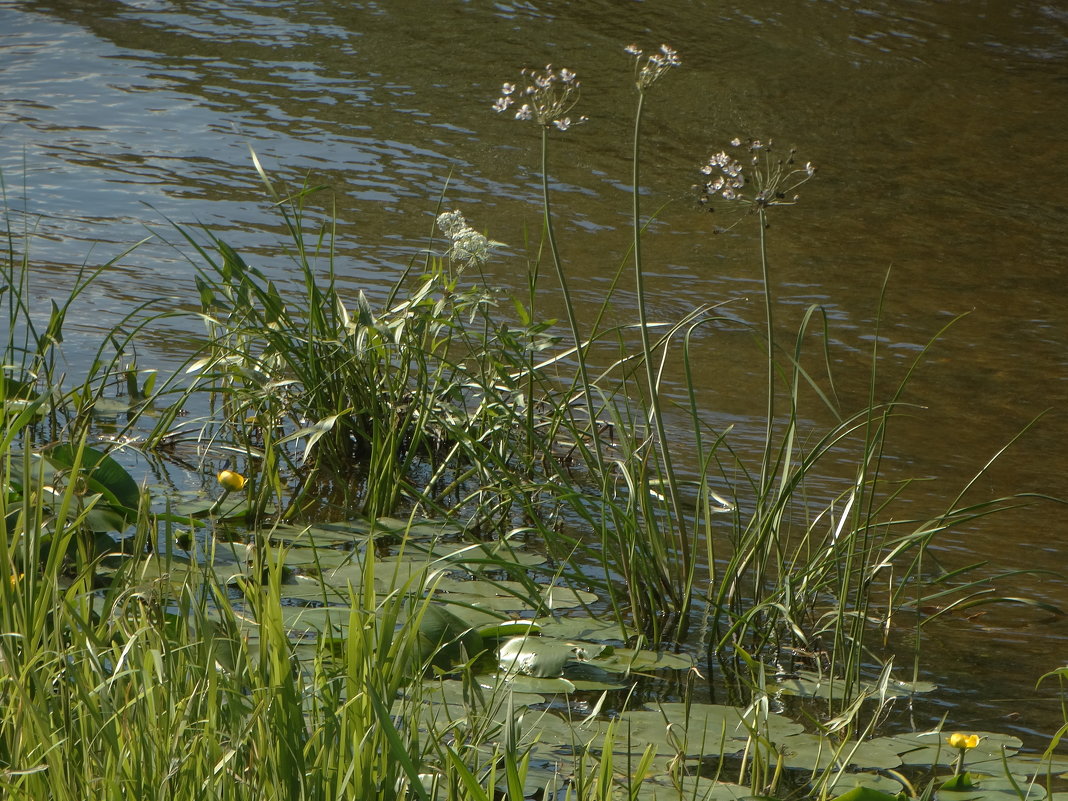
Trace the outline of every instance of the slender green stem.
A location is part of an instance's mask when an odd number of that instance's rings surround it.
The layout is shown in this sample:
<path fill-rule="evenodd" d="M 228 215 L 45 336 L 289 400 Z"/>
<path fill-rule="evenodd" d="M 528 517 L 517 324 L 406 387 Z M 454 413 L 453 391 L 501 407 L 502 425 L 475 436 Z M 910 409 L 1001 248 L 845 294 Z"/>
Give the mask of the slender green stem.
<path fill-rule="evenodd" d="M 597 430 L 597 420 L 586 363 L 585 346 L 582 339 L 564 270 L 563 269 L 555 236 L 551 213 L 548 172 L 548 127 L 542 126 L 541 166 L 543 198 L 544 224 L 552 260 L 560 284 L 569 325 L 575 342 L 579 379 L 590 420 L 590 429 L 589 433 L 600 474 L 605 476 L 602 451 Z"/>
<path fill-rule="evenodd" d="M 758 513 L 762 523 L 765 512 L 773 505 L 770 495 L 773 482 L 771 474 L 771 456 L 773 449 L 773 437 L 775 406 L 775 369 L 773 308 L 766 238 L 766 210 L 762 207 L 758 207 L 758 214 L 760 253 L 765 304 L 767 349 L 767 393 L 766 426 L 763 457 L 760 479 L 760 490 L 758 502 Z"/>
<path fill-rule="evenodd" d="M 658 389 L 659 385 L 655 374 L 645 298 L 643 266 L 641 250 L 640 184 L 640 131 L 645 95 L 640 91 L 635 117 L 632 166 L 632 186 L 633 248 L 637 305 L 644 363 L 648 388 L 651 415 L 666 475 L 674 520 L 677 530 L 685 575 L 689 577 L 692 559 L 686 520 L 680 505 L 677 483 L 666 435 Z"/>

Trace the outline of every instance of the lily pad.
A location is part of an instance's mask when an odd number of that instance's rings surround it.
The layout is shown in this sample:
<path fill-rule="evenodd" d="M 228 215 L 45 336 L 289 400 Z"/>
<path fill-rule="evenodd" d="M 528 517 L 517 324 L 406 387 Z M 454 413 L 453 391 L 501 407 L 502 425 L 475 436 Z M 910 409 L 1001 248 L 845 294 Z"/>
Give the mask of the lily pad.
<path fill-rule="evenodd" d="M 541 678 L 559 677 L 563 675 L 565 665 L 570 661 L 587 662 L 595 658 L 608 646 L 583 643 L 577 643 L 543 637 L 520 636 L 511 638 L 501 645 L 498 652 L 498 659 L 501 670 L 511 674 L 518 674 Z"/>
<path fill-rule="evenodd" d="M 597 641 L 602 642 L 625 641 L 635 634 L 615 621 L 602 620 L 580 614 L 536 619 L 544 636 L 551 636 L 563 639 Z"/>
<path fill-rule="evenodd" d="M 836 700 L 843 699 L 848 688 L 842 679 L 827 677 L 813 671 L 801 670 L 793 677 L 777 681 L 768 690 L 803 697 Z M 906 697 L 919 693 L 932 692 L 937 686 L 929 682 L 907 682 L 890 679 L 882 691 L 875 682 L 861 682 L 857 689 L 861 693 L 869 695 L 879 695 L 881 691 L 886 699 Z"/>
<path fill-rule="evenodd" d="M 855 773 L 840 773 L 827 789 L 828 794 L 839 794 L 835 801 L 896 801 L 897 796 L 903 789 L 901 782 L 889 776 L 868 772 L 859 772 Z M 859 790 L 868 792 L 854 792 Z"/>
<path fill-rule="evenodd" d="M 974 787 L 964 790 L 939 790 L 937 794 L 938 801 L 1040 801 L 1046 797 L 1046 789 L 1039 784 L 1029 782 L 1024 778 L 1011 779 L 1006 777 L 983 776 L 973 774 Z"/>
<path fill-rule="evenodd" d="M 902 763 L 906 765 L 922 765 L 951 764 L 957 759 L 958 750 L 947 745 L 944 732 L 925 732 L 873 739 L 870 743 L 887 743 L 901 754 Z M 1008 755 L 1014 754 L 1023 745 L 1020 739 L 1010 735 L 986 732 L 979 732 L 980 740 L 979 745 L 965 753 L 964 765 L 970 769 L 977 768 L 988 771 L 998 771 L 1001 767 L 1003 751 Z"/>
<path fill-rule="evenodd" d="M 787 765 L 796 768 L 826 768 L 834 765 L 875 769 L 890 769 L 898 767 L 901 763 L 901 758 L 896 748 L 886 741 L 871 741 L 835 743 L 828 738 L 808 733 L 803 733 L 790 736 L 777 741 L 776 744 Z"/>
<path fill-rule="evenodd" d="M 617 725 L 617 738 L 627 738 L 639 752 L 648 744 L 653 744 L 659 754 L 677 754 L 692 758 L 737 752 L 744 748 L 749 739 L 749 727 L 753 727 L 760 736 L 773 742 L 803 732 L 804 726 L 779 715 L 769 714 L 757 723 L 745 715 L 745 710 L 738 707 L 710 704 L 663 703 L 655 710 L 631 710 L 623 713 Z"/>
<path fill-rule="evenodd" d="M 663 669 L 678 670 L 686 670 L 695 666 L 694 658 L 686 654 L 676 654 L 646 650 L 639 650 L 627 648 L 614 648 L 611 654 L 597 660 L 597 665 L 606 670 L 622 672 L 646 671 Z"/>
<path fill-rule="evenodd" d="M 705 777 L 687 775 L 679 778 L 676 784 L 670 783 L 666 777 L 643 782 L 636 795 L 630 795 L 630 788 L 622 787 L 612 797 L 622 799 L 627 798 L 639 801 L 738 801 L 757 798 L 751 788 L 740 785 L 716 781 Z"/>

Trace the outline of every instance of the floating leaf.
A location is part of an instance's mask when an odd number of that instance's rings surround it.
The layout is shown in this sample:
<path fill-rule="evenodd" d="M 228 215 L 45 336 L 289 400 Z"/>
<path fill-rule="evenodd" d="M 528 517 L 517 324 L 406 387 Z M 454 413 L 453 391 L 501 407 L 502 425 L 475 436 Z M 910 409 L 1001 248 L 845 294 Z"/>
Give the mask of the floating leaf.
<path fill-rule="evenodd" d="M 460 664 L 476 658 L 484 650 L 481 637 L 475 629 L 440 605 L 428 605 L 422 610 L 418 628 L 418 641 L 421 658 L 439 669 L 448 670 Z"/>
<path fill-rule="evenodd" d="M 630 789 L 621 788 L 614 797 L 631 799 L 633 801 L 678 801 L 682 798 L 686 801 L 741 801 L 758 798 L 751 788 L 735 784 L 720 782 L 700 776 L 685 775 L 678 778 L 678 784 L 669 783 L 667 777 L 643 782 L 636 795 L 630 795 Z"/>
<path fill-rule="evenodd" d="M 749 729 L 753 728 L 762 737 L 775 743 L 786 737 L 803 732 L 804 727 L 782 716 L 774 714 L 755 716 L 738 707 L 709 704 L 662 703 L 657 710 L 634 710 L 625 712 L 620 716 L 618 731 L 642 751 L 648 743 L 654 744 L 660 754 L 679 754 L 690 757 L 698 757 L 733 753 L 743 748 L 749 739 Z"/>
<path fill-rule="evenodd" d="M 901 759 L 894 745 L 884 741 L 858 741 L 836 743 L 828 738 L 808 733 L 802 733 L 776 740 L 775 743 L 787 766 L 798 768 L 825 768 L 833 765 L 874 769 L 891 769 L 901 765 Z"/>
<path fill-rule="evenodd" d="M 498 656 L 500 668 L 507 673 L 526 675 L 538 678 L 561 677 L 565 666 L 570 661 L 587 662 L 596 657 L 607 646 L 582 643 L 574 643 L 542 637 L 519 636 L 511 638 L 500 646 Z"/>
<path fill-rule="evenodd" d="M 958 750 L 949 746 L 945 740 L 945 733 L 936 731 L 899 735 L 871 740 L 870 743 L 887 743 L 901 754 L 902 762 L 907 765 L 925 765 L 948 764 L 955 761 L 958 755 Z M 966 751 L 964 758 L 964 765 L 971 767 L 981 766 L 984 770 L 993 770 L 1002 764 L 1003 751 L 1009 755 L 1014 754 L 1022 745 L 1022 741 L 1014 736 L 987 732 L 979 732 L 980 740 L 978 747 Z"/>
<path fill-rule="evenodd" d="M 968 774 L 973 786 L 954 789 L 943 786 L 938 793 L 938 801 L 1040 801 L 1046 797 L 1046 789 L 1039 784 L 1028 782 L 1026 778 L 1020 777 L 1016 778 L 985 776 L 972 773 Z"/>
<path fill-rule="evenodd" d="M 897 792 L 900 792 L 901 784 L 892 779 L 874 774 L 846 774 L 842 777 L 846 780 L 851 780 L 855 777 L 864 783 L 858 785 L 836 797 L 833 801 L 898 801 Z M 876 780 L 885 782 L 896 787 L 897 791 L 890 791 L 873 787 L 867 782 Z M 840 789 L 844 782 L 839 782 L 832 786 L 832 791 Z"/>
<path fill-rule="evenodd" d="M 824 676 L 813 671 L 801 670 L 791 678 L 779 680 L 768 689 L 788 695 L 810 698 L 820 698 L 834 700 L 842 700 L 849 689 L 870 695 L 882 694 L 887 699 L 910 696 L 917 693 L 926 693 L 934 690 L 937 685 L 927 682 L 905 682 L 891 679 L 886 684 L 885 690 L 880 690 L 880 685 L 872 682 L 860 682 L 858 686 L 851 686 L 842 679 Z"/>
<path fill-rule="evenodd" d="M 686 654 L 676 654 L 626 648 L 614 648 L 611 654 L 597 660 L 597 665 L 606 670 L 624 672 L 658 670 L 662 669 L 681 670 L 689 669 L 695 665 L 693 657 Z"/>
<path fill-rule="evenodd" d="M 600 620 L 584 615 L 569 615 L 537 619 L 543 634 L 563 639 L 598 641 L 625 641 L 635 634 L 615 621 Z"/>

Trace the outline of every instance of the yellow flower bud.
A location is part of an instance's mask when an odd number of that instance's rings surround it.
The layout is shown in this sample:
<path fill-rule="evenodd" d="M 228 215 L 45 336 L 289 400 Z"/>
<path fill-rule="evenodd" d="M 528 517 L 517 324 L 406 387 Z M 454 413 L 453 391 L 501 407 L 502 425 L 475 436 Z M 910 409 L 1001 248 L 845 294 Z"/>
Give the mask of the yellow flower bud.
<path fill-rule="evenodd" d="M 229 470 L 223 470 L 217 474 L 218 483 L 228 492 L 241 490 L 245 486 L 246 480 L 244 476 L 237 472 Z"/>
<path fill-rule="evenodd" d="M 975 734 L 968 734 L 956 732 L 951 734 L 947 738 L 947 742 L 951 747 L 963 750 L 973 749 L 978 746 L 980 739 L 979 735 Z"/>

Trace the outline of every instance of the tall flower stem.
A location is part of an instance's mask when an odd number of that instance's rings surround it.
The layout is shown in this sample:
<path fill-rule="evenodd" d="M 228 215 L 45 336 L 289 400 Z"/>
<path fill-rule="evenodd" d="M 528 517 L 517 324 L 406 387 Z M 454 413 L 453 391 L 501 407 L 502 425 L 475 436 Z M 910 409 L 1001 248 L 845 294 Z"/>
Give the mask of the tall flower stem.
<path fill-rule="evenodd" d="M 761 522 L 767 509 L 770 505 L 768 496 L 772 486 L 771 465 L 775 407 L 775 378 L 774 329 L 772 295 L 767 250 L 766 231 L 767 227 L 766 210 L 761 206 L 757 208 L 758 215 L 760 254 L 765 310 L 767 349 L 767 397 L 765 442 L 760 479 L 760 491 L 758 501 L 758 512 Z"/>
<path fill-rule="evenodd" d="M 541 126 L 541 163 L 544 224 L 551 257 L 561 287 L 567 318 L 575 343 L 579 379 L 590 420 L 590 429 L 589 433 L 600 475 L 605 475 L 603 457 L 597 429 L 597 418 L 593 402 L 592 390 L 587 371 L 585 349 L 571 297 L 567 280 L 560 257 L 555 235 L 551 211 L 548 170 L 548 126 Z"/>
<path fill-rule="evenodd" d="M 650 413 L 663 463 L 685 576 L 688 580 L 692 565 L 692 558 L 686 520 L 681 508 L 677 483 L 666 435 L 659 393 L 659 384 L 655 372 L 644 286 L 644 276 L 641 247 L 640 186 L 640 132 L 644 106 L 645 92 L 640 89 L 635 116 L 632 167 L 632 197 L 633 249 L 637 306 L 644 364 L 649 395 Z M 684 606 L 688 606 L 688 598 L 683 600 Z"/>

